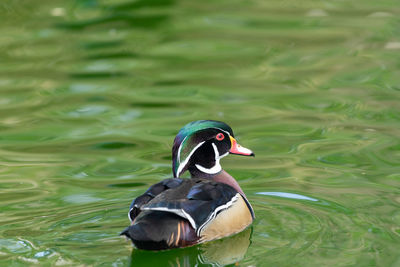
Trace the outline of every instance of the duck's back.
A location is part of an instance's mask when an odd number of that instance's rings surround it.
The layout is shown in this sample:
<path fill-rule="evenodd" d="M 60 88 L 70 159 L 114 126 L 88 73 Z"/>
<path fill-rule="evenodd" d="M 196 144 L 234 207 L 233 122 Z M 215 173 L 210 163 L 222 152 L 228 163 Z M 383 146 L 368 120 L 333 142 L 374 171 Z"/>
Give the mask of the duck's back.
<path fill-rule="evenodd" d="M 132 224 L 122 233 L 129 237 L 138 248 L 149 249 L 164 249 L 189 246 L 200 242 L 207 241 L 236 233 L 247 227 L 253 221 L 253 213 L 250 205 L 245 198 L 231 186 L 207 179 L 194 178 L 190 179 L 170 178 L 162 181 L 152 186 L 142 195 L 135 199 L 132 203 L 129 214 Z"/>

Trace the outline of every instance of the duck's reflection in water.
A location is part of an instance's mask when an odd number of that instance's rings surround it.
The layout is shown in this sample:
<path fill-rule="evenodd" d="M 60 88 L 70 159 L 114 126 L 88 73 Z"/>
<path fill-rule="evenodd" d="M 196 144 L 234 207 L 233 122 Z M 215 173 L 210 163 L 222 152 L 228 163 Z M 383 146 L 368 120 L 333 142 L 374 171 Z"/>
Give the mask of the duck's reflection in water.
<path fill-rule="evenodd" d="M 230 237 L 206 243 L 191 247 L 179 249 L 175 249 L 163 251 L 148 251 L 133 249 L 130 258 L 130 266 L 155 266 L 159 267 L 166 266 L 189 267 L 196 266 L 224 266 L 234 264 L 243 259 L 251 242 L 252 227 L 251 227 L 240 233 Z"/>

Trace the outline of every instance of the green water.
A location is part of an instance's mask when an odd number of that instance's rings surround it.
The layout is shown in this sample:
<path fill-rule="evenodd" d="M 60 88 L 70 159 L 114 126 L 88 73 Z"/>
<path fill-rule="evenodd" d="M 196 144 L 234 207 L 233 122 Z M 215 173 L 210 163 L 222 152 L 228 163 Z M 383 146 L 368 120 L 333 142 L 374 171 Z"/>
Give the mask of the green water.
<path fill-rule="evenodd" d="M 400 266 L 400 5 L 398 0 L 372 1 L 297 1 L 293 0 L 273 1 L 191 1 L 157 0 L 7 1 L 0 4 L 0 266 L 45 265 L 50 266 L 186 266 L 235 263 L 240 266 Z M 171 176 L 171 147 L 174 136 L 185 123 L 199 119 L 223 120 L 231 125 L 239 142 L 255 152 L 255 158 L 229 156 L 222 161 L 223 167 L 239 181 L 255 210 L 256 218 L 252 228 L 238 236 L 200 246 L 158 253 L 137 251 L 119 234 L 129 223 L 127 213 L 130 202 L 150 185 Z"/>

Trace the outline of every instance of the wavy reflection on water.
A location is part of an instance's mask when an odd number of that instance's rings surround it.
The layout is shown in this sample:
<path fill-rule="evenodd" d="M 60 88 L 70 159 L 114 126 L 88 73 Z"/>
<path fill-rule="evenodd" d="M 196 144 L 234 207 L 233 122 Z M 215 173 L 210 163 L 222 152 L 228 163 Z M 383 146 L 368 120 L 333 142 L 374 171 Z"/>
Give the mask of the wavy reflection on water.
<path fill-rule="evenodd" d="M 188 267 L 193 266 L 216 266 L 237 265 L 244 257 L 249 247 L 252 230 L 251 227 L 244 231 L 233 236 L 199 245 L 193 247 L 156 252 L 133 249 L 130 259 L 130 266 L 155 266 L 155 265 Z"/>
<path fill-rule="evenodd" d="M 274 196 L 286 198 L 293 199 L 305 200 L 314 201 L 320 201 L 317 199 L 305 196 L 299 194 L 280 192 L 259 192 L 255 194 L 257 194 L 261 195 Z"/>
<path fill-rule="evenodd" d="M 0 59 L 0 265 L 33 265 L 56 266 L 102 265 L 119 266 L 145 264 L 155 259 L 154 266 L 160 266 L 160 259 L 173 265 L 214 265 L 237 264 L 247 266 L 311 266 L 397 266 L 399 261 L 400 225 L 399 88 L 400 81 L 398 73 L 399 46 L 394 33 L 398 32 L 398 12 L 393 1 L 361 1 L 351 6 L 345 1 L 331 2 L 327 5 L 311 1 L 179 1 L 175 0 L 101 1 L 87 0 L 58 2 L 43 0 L 39 6 L 33 1 L 7 1 L 1 5 Z M 228 122 L 235 130 L 236 137 L 255 152 L 256 158 L 249 160 L 232 156 L 222 159 L 224 168 L 238 180 L 255 209 L 256 216 L 250 242 L 246 232 L 241 235 L 191 248 L 157 253 L 138 251 L 118 235 L 128 222 L 127 209 L 132 199 L 143 193 L 149 185 L 171 176 L 171 146 L 174 136 L 182 125 L 197 119 L 215 119 Z"/>

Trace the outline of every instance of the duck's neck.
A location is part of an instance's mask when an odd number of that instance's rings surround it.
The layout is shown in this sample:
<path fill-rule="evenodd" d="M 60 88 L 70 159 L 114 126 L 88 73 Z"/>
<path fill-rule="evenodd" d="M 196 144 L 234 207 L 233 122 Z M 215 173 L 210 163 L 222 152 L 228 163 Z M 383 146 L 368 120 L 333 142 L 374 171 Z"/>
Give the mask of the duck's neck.
<path fill-rule="evenodd" d="M 237 181 L 229 174 L 226 171 L 222 170 L 216 174 L 208 174 L 201 172 L 196 169 L 191 170 L 189 169 L 192 178 L 202 178 L 214 180 L 216 182 L 223 183 L 228 185 L 232 187 L 244 197 L 245 197 L 245 195 L 243 191 Z"/>

